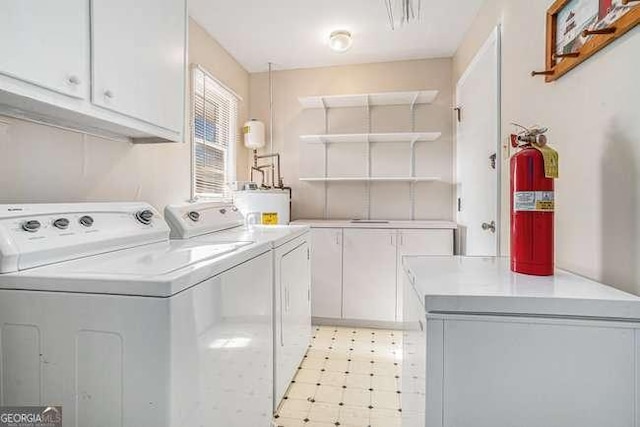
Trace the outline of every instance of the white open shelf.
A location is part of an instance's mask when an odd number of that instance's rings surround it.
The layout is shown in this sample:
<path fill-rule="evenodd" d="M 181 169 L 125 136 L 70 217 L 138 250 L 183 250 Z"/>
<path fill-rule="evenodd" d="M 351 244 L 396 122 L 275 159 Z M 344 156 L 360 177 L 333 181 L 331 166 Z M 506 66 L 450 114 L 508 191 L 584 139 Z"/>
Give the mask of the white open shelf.
<path fill-rule="evenodd" d="M 404 132 L 402 133 L 386 133 L 364 134 L 338 134 L 316 135 L 304 135 L 300 136 L 301 141 L 309 143 L 362 143 L 369 142 L 373 143 L 390 142 L 403 142 L 407 143 L 418 142 L 435 141 L 441 137 L 441 132 Z"/>
<path fill-rule="evenodd" d="M 436 90 L 425 90 L 421 91 L 391 92 L 362 94 L 342 95 L 318 96 L 300 97 L 299 101 L 304 109 L 331 108 L 364 107 L 375 106 L 407 105 L 411 106 L 419 104 L 431 104 L 437 97 L 439 92 Z"/>
<path fill-rule="evenodd" d="M 311 177 L 304 178 L 300 178 L 300 181 L 311 182 L 405 182 L 409 183 L 422 182 L 428 182 L 441 181 L 441 178 L 435 177 Z"/>

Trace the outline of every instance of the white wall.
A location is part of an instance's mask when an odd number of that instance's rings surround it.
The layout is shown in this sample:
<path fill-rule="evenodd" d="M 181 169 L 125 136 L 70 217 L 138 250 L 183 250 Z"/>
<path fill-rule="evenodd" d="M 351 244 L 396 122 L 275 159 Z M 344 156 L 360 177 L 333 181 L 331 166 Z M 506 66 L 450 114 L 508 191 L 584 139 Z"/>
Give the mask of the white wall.
<path fill-rule="evenodd" d="M 502 105 L 503 139 L 505 143 L 513 122 L 529 125 L 537 124 L 550 127 L 550 143 L 560 152 L 560 178 L 556 183 L 556 257 L 558 266 L 635 293 L 640 293 L 640 83 L 637 76 L 640 65 L 640 26 L 553 84 L 545 84 L 543 77 L 531 78 L 530 71 L 544 68 L 545 32 L 545 13 L 553 0 L 487 0 L 454 58 L 454 82 L 457 80 L 495 25 L 502 23 L 503 70 Z M 504 160 L 503 190 L 503 248 L 508 253 L 509 224 L 508 219 L 508 161 Z"/>
<path fill-rule="evenodd" d="M 416 219 L 451 219 L 453 215 L 452 162 L 453 158 L 451 102 L 452 98 L 451 59 L 433 59 L 281 71 L 274 72 L 274 150 L 281 153 L 285 183 L 293 187 L 293 218 L 322 218 L 324 213 L 324 184 L 300 182 L 299 177 L 323 177 L 323 146 L 300 143 L 299 135 L 325 133 L 323 110 L 303 110 L 298 100 L 301 96 L 349 94 L 392 91 L 438 89 L 440 93 L 434 104 L 416 107 L 415 131 L 442 131 L 442 136 L 437 142 L 421 142 L 416 145 L 416 176 L 441 176 L 443 183 L 416 183 Z M 371 217 L 379 219 L 410 219 L 409 183 L 373 183 L 371 193 Z M 330 183 L 329 187 L 328 204 L 329 218 L 366 218 L 365 183 Z M 372 144 L 372 174 L 379 176 L 409 176 L 409 144 L 383 144 Z M 330 145 L 329 152 L 329 176 L 366 176 L 366 157 L 365 144 Z M 411 132 L 411 117 L 409 107 L 376 107 L 372 109 L 372 132 Z M 350 109 L 332 109 L 329 113 L 329 133 L 367 133 L 366 108 Z M 268 122 L 268 73 L 251 74 L 251 96 L 250 117 Z"/>
<path fill-rule="evenodd" d="M 184 201 L 190 197 L 190 143 L 184 143 L 139 145 L 105 139 L 43 125 L 0 117 L 0 203 L 27 202 L 119 201 L 132 200 L 142 200 L 150 202 L 161 211 L 166 204 Z M 219 79 L 238 93 L 244 100 L 240 105 L 239 114 L 241 123 L 246 119 L 249 99 L 249 74 L 213 39 L 194 21 L 189 22 L 189 52 L 190 62 L 202 65 Z M 247 163 L 247 151 L 238 143 L 238 168 L 245 171 Z M 187 121 L 190 114 L 190 105 L 187 109 Z"/>

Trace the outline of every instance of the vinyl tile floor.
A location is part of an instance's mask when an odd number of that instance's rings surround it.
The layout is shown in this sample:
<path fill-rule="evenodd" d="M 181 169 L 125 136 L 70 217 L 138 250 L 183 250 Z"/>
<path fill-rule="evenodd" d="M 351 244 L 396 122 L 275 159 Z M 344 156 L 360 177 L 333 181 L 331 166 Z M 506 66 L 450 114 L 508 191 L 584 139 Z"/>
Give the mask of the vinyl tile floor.
<path fill-rule="evenodd" d="M 314 328 L 313 340 L 300 367 L 275 415 L 275 425 L 281 427 L 400 427 L 402 423 L 401 416 L 401 383 L 402 331 L 322 326 Z"/>

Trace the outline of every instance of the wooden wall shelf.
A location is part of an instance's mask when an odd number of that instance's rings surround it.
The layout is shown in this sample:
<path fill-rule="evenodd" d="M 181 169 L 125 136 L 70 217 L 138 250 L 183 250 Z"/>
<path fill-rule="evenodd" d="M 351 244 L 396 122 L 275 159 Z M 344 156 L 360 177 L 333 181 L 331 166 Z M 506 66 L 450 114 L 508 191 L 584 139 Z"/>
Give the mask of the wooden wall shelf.
<path fill-rule="evenodd" d="M 546 83 L 555 81 L 591 57 L 596 53 L 629 31 L 640 23 L 640 0 L 624 0 L 618 7 L 627 7 L 631 8 L 615 20 L 616 16 L 610 17 L 610 15 L 596 17 L 594 21 L 585 28 L 579 28 L 579 36 L 584 43 L 576 43 L 580 46 L 570 51 L 559 51 L 557 45 L 559 28 L 562 29 L 566 22 L 558 22 L 565 8 L 571 5 L 571 0 L 558 0 L 547 10 L 546 51 L 545 70 L 533 71 L 531 76 L 544 75 Z M 568 26 L 565 31 L 576 31 Z M 598 5 L 598 0 L 582 0 L 591 1 Z M 572 22 L 579 27 L 580 22 Z"/>

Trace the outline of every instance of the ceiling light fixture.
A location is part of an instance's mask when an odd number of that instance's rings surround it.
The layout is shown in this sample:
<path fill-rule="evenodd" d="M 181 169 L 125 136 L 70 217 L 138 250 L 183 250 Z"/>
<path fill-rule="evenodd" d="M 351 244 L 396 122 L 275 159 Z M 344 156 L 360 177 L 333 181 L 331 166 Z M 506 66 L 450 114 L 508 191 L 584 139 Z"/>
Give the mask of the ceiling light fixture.
<path fill-rule="evenodd" d="M 351 48 L 352 42 L 352 36 L 350 32 L 345 30 L 339 30 L 331 33 L 329 37 L 329 45 L 332 50 L 336 52 L 341 53 L 345 52 Z"/>

